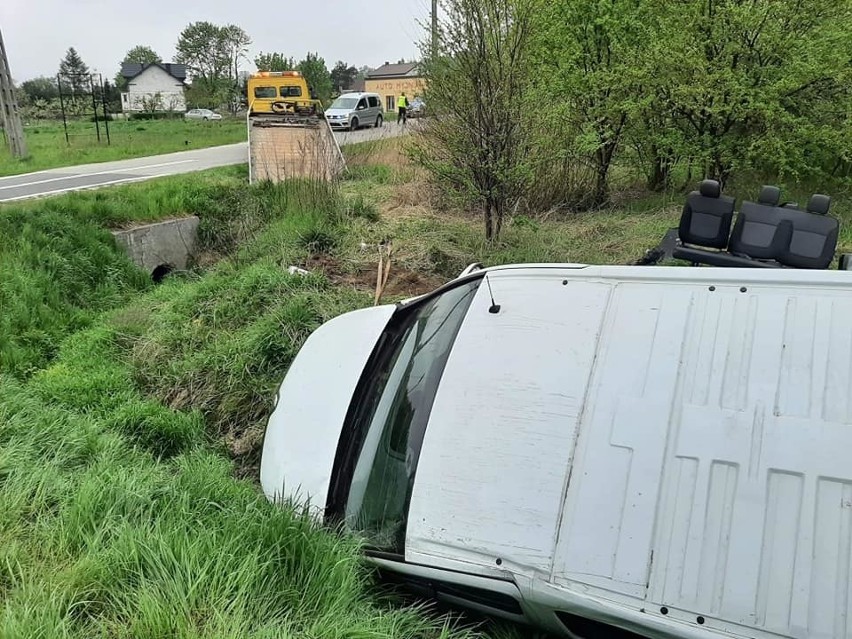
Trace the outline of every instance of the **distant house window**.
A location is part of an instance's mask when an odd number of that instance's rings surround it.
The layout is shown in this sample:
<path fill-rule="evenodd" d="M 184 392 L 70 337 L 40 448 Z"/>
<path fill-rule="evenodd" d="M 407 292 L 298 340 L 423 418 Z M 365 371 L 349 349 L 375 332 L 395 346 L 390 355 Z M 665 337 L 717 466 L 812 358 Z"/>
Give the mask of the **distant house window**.
<path fill-rule="evenodd" d="M 396 101 L 395 96 L 389 95 L 387 96 L 386 97 L 386 111 L 391 111 L 391 112 L 395 110 L 395 105 Z"/>
<path fill-rule="evenodd" d="M 276 98 L 277 92 L 275 87 L 255 87 L 254 94 L 255 98 Z"/>
<path fill-rule="evenodd" d="M 302 94 L 301 87 L 297 86 L 281 86 L 280 89 L 280 97 L 284 98 L 287 97 L 300 97 Z"/>

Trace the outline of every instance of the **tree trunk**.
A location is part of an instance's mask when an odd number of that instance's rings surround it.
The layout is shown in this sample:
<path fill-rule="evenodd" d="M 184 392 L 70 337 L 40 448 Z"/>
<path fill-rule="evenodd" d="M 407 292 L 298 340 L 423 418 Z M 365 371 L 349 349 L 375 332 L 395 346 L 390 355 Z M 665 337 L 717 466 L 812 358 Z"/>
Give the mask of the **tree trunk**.
<path fill-rule="evenodd" d="M 726 164 L 720 155 L 714 155 L 712 166 L 712 177 L 719 181 L 721 187 L 724 188 L 730 177 L 731 173 L 730 165 Z"/>
<path fill-rule="evenodd" d="M 604 205 L 608 199 L 608 171 L 612 156 L 612 148 L 609 146 L 603 146 L 596 151 L 596 176 L 593 200 L 593 207 L 599 207 Z"/>
<path fill-rule="evenodd" d="M 485 232 L 486 240 L 490 242 L 493 237 L 493 220 L 491 206 L 490 202 L 486 202 L 484 206 L 484 212 Z"/>
<path fill-rule="evenodd" d="M 664 158 L 658 150 L 654 149 L 654 156 L 652 162 L 651 173 L 649 177 L 647 185 L 648 189 L 657 192 L 663 191 L 670 185 L 671 177 L 671 162 L 668 158 Z"/>
<path fill-rule="evenodd" d="M 504 202 L 498 202 L 493 205 L 493 209 L 495 218 L 495 225 L 494 240 L 498 240 L 500 236 L 502 228 L 504 206 Z"/>

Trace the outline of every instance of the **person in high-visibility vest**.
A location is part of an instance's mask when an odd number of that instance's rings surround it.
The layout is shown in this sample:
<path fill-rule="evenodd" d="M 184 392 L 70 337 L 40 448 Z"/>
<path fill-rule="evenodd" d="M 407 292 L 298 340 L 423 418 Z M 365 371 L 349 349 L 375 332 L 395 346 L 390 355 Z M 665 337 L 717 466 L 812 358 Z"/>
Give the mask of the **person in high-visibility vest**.
<path fill-rule="evenodd" d="M 404 92 L 397 98 L 398 116 L 398 123 L 405 125 L 406 121 L 406 115 L 408 104 L 408 100 Z"/>

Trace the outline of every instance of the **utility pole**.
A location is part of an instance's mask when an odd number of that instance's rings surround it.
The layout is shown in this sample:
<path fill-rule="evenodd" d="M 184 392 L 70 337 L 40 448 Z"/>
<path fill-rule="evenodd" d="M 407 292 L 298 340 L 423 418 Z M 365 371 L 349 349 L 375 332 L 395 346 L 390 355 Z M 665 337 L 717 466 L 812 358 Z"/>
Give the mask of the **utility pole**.
<path fill-rule="evenodd" d="M 10 71 L 4 43 L 1 31 L 0 34 L 0 115 L 12 157 L 23 158 L 28 155 L 27 148 Z"/>

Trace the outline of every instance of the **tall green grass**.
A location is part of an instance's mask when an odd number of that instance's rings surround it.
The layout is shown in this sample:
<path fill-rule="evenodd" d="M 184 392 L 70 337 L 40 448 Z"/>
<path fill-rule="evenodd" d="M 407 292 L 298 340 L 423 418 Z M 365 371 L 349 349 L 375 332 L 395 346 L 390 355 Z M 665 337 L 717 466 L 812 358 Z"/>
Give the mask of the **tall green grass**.
<path fill-rule="evenodd" d="M 253 429 L 256 437 L 277 385 L 304 338 L 321 322 L 341 312 L 370 302 L 368 295 L 334 287 L 323 276 L 290 275 L 286 266 L 310 256 L 323 236 L 327 247 L 344 241 L 344 212 L 334 194 L 300 185 L 247 189 L 238 198 L 226 189 L 215 194 L 219 205 L 208 217 L 208 232 L 255 238 L 241 248 L 226 243 L 219 247 L 227 257 L 205 274 L 169 278 L 159 287 L 139 286 L 127 303 L 103 302 L 100 314 L 68 336 L 23 379 L 0 374 L 0 627 L 0 636 L 10 639 L 116 637 L 122 638 L 434 637 L 465 636 L 468 631 L 451 629 L 447 618 L 430 616 L 414 606 L 394 605 L 377 596 L 356 540 L 320 528 L 301 511 L 269 505 L 252 480 L 234 480 L 235 464 L 220 452 L 223 441 L 232 445 Z M 56 252 L 112 252 L 73 237 Z M 93 275 L 93 286 L 80 294 L 80 303 L 92 302 L 106 283 Z M 48 227 L 56 221 L 53 212 L 35 211 L 32 216 Z M 245 216 L 226 216 L 225 211 L 236 201 Z M 67 322 L 61 327 L 67 336 L 73 329 Z M 259 439 L 247 446 L 256 453 Z M 130 286 L 116 294 L 130 296 Z"/>
<path fill-rule="evenodd" d="M 123 370 L 106 396 L 102 381 L 76 381 L 64 388 L 54 372 L 25 386 L 9 377 L 0 378 L 0 567 L 0 635 L 7 639 L 118 637 L 142 639 L 166 637 L 436 637 L 448 635 L 441 620 L 430 619 L 411 608 L 391 608 L 375 602 L 368 571 L 360 561 L 356 541 L 320 530 L 302 513 L 269 505 L 250 482 L 233 480 L 231 464 L 195 438 L 181 447 L 181 452 L 167 459 L 124 430 L 133 407 L 146 401 L 126 390 L 129 371 Z M 104 329 L 86 338 L 88 365 L 100 369 L 114 336 Z M 45 404 L 45 398 L 58 391 L 86 391 L 93 400 L 85 409 Z M 159 418 L 180 430 L 187 417 L 164 408 Z M 84 364 L 71 355 L 68 363 Z"/>
<path fill-rule="evenodd" d="M 147 278 L 114 248 L 114 243 L 109 233 L 91 222 L 48 208 L 35 214 L 22 210 L 0 211 L 0 327 L 0 370 L 19 375 L 26 375 L 44 366 L 55 354 L 62 339 L 69 334 L 87 326 L 98 313 L 128 300 L 132 294 L 145 290 L 149 284 Z"/>
<path fill-rule="evenodd" d="M 215 170 L 190 177 L 172 178 L 91 193 L 76 193 L 40 201 L 0 207 L 0 371 L 24 377 L 45 366 L 55 354 L 63 338 L 91 324 L 100 313 L 123 304 L 152 286 L 148 275 L 136 269 L 116 246 L 109 229 L 134 222 L 151 221 L 193 213 L 200 216 L 199 238 L 201 250 L 221 256 L 232 254 L 267 224 L 292 212 L 297 220 L 308 220 L 301 231 L 317 236 L 306 240 L 306 245 L 331 235 L 338 206 L 335 193 L 321 186 L 297 183 L 276 187 L 268 185 L 245 187 L 245 170 L 241 167 Z M 324 209 L 334 212 L 322 218 Z"/>

